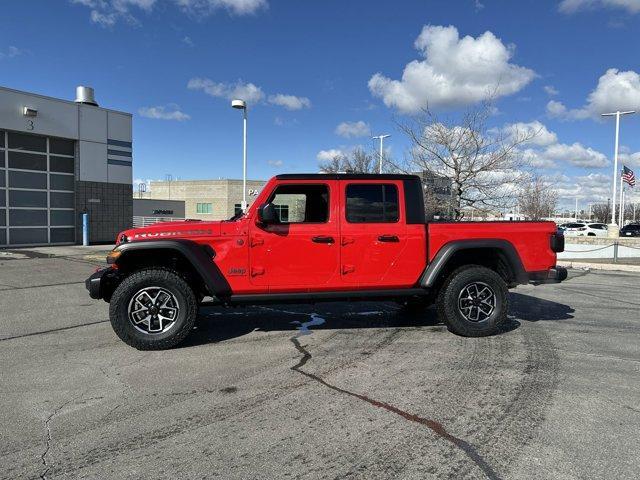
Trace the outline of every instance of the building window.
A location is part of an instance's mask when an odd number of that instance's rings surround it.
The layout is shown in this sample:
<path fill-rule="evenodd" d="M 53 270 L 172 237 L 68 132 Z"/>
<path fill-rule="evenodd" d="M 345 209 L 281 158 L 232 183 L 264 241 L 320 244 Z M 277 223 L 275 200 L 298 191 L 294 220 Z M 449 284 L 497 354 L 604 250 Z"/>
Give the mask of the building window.
<path fill-rule="evenodd" d="M 200 214 L 211 214 L 212 212 L 212 203 L 197 203 L 197 213 Z"/>
<path fill-rule="evenodd" d="M 397 222 L 399 218 L 399 208 L 397 186 L 389 184 L 352 184 L 347 186 L 346 191 L 346 218 L 349 223 L 390 223 Z"/>
<path fill-rule="evenodd" d="M 234 216 L 236 217 L 242 214 L 242 208 L 241 204 L 235 204 L 234 207 Z"/>
<path fill-rule="evenodd" d="M 283 223 L 288 223 L 289 221 L 289 205 L 274 205 L 279 217 L 279 221 Z"/>
<path fill-rule="evenodd" d="M 282 185 L 276 188 L 269 202 L 273 204 L 280 217 L 281 223 L 324 223 L 328 221 L 329 215 L 329 190 L 327 186 L 322 184 L 306 184 L 304 185 Z"/>

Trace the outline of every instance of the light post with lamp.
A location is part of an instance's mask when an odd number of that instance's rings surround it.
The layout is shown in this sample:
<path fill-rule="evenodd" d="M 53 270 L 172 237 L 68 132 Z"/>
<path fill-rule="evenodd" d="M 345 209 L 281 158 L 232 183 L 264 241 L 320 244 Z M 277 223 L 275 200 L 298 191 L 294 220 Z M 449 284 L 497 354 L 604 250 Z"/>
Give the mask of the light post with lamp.
<path fill-rule="evenodd" d="M 243 213 L 247 211 L 246 184 L 247 160 L 247 105 L 245 101 L 240 99 L 234 99 L 231 103 L 232 108 L 243 110 L 243 198 L 241 206 Z"/>

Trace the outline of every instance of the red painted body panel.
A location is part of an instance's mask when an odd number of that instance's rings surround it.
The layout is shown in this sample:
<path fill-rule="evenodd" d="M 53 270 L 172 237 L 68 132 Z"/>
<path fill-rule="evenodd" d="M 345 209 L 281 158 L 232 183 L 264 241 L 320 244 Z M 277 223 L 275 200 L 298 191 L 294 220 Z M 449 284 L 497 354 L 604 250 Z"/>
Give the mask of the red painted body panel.
<path fill-rule="evenodd" d="M 407 224 L 403 181 L 383 178 L 379 180 L 315 180 L 286 180 L 270 179 L 245 215 L 234 221 L 209 222 L 195 221 L 159 223 L 149 227 L 128 230 L 118 235 L 118 242 L 123 233 L 130 242 L 157 240 L 186 239 L 214 248 L 215 256 L 211 261 L 215 263 L 227 280 L 234 294 L 290 292 L 311 292 L 368 289 L 410 288 L 415 286 L 426 266 L 443 246 L 450 242 L 469 239 L 499 239 L 508 241 L 515 247 L 527 272 L 543 271 L 555 266 L 556 254 L 551 251 L 549 237 L 557 230 L 553 222 L 478 222 Z M 329 189 L 329 220 L 325 223 L 263 226 L 257 220 L 257 207 L 266 202 L 276 187 L 283 184 L 311 184 L 326 184 Z M 394 223 L 347 223 L 345 216 L 345 190 L 349 183 L 382 183 L 396 185 L 400 202 L 399 221 Z M 314 243 L 311 239 L 316 236 L 329 236 L 336 240 L 332 243 Z M 389 243 L 378 241 L 381 235 L 397 236 L 398 241 Z"/>
<path fill-rule="evenodd" d="M 455 223 L 428 223 L 428 238 L 429 262 L 431 262 L 439 250 L 446 244 L 453 241 L 467 239 L 500 239 L 508 241 L 514 246 L 520 257 L 526 271 L 531 272 L 547 270 L 556 265 L 556 255 L 550 248 L 550 236 L 556 232 L 557 228 L 553 222 L 457 222 Z"/>

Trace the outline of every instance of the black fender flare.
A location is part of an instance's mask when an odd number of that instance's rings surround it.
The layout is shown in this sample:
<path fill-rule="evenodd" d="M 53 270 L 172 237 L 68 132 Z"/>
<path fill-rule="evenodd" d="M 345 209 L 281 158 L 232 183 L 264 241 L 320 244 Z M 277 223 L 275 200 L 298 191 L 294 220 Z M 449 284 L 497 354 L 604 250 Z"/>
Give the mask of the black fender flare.
<path fill-rule="evenodd" d="M 514 273 L 514 280 L 518 283 L 524 284 L 528 283 L 529 278 L 516 249 L 510 241 L 499 239 L 472 239 L 468 240 L 460 240 L 447 243 L 438 251 L 433 260 L 428 264 L 420 278 L 419 285 L 424 288 L 429 288 L 433 286 L 448 262 L 456 252 L 471 249 L 492 249 L 497 250 L 502 254 Z"/>
<path fill-rule="evenodd" d="M 203 280 L 211 294 L 220 297 L 227 297 L 232 294 L 230 285 L 218 267 L 212 259 L 215 254 L 209 245 L 202 245 L 190 240 L 180 239 L 168 240 L 144 241 L 125 243 L 119 245 L 113 250 L 120 253 L 116 260 L 116 265 L 125 260 L 128 253 L 136 251 L 171 250 L 180 253 L 193 267 Z M 206 252 L 208 248 L 211 252 Z"/>

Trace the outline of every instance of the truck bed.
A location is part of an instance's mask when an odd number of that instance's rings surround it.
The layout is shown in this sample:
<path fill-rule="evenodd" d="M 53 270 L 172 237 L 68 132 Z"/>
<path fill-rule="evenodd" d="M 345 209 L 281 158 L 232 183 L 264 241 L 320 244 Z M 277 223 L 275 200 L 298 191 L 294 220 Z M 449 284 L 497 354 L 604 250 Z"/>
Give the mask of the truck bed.
<path fill-rule="evenodd" d="M 428 244 L 427 249 L 427 256 L 428 262 L 432 261 L 437 253 L 446 243 L 463 240 L 494 239 L 506 240 L 512 244 L 520 255 L 525 270 L 530 272 L 546 270 L 555 265 L 556 257 L 550 246 L 550 236 L 558 231 L 555 223 L 547 221 L 542 222 L 526 221 L 482 221 L 472 222 L 434 222 L 426 224 Z"/>

